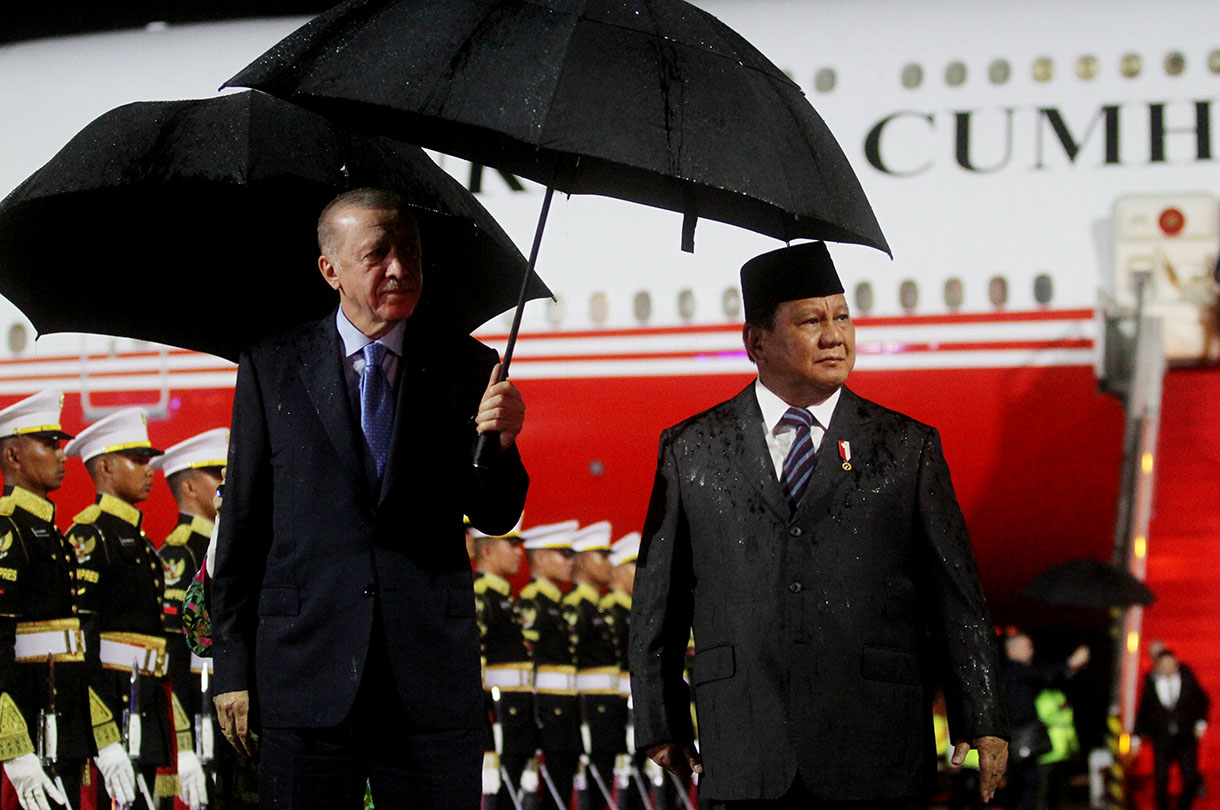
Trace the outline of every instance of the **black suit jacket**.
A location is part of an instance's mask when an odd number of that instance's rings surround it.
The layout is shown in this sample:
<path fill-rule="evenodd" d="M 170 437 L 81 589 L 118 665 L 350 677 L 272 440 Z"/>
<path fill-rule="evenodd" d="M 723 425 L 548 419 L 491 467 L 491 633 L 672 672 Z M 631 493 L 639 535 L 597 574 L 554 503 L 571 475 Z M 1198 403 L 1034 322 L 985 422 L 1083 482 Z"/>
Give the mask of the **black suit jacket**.
<path fill-rule="evenodd" d="M 1150 673 L 1145 677 L 1134 729 L 1137 735 L 1148 737 L 1158 746 L 1166 744 L 1175 737 L 1184 737 L 1195 740 L 1195 723 L 1207 720 L 1210 704 L 1208 696 L 1189 667 L 1180 664 L 1181 688 L 1175 706 L 1170 707 L 1163 704 L 1156 690 L 1154 673 Z"/>
<path fill-rule="evenodd" d="M 683 660 L 692 625 L 695 644 L 693 680 L 705 774 L 700 783 L 704 795 L 715 800 L 775 799 L 787 791 L 799 773 L 816 798 L 862 800 L 923 794 L 936 765 L 931 711 L 933 663 L 941 664 L 955 739 L 1008 733 L 992 629 L 964 523 L 935 430 L 843 390 L 803 500 L 791 515 L 766 447 L 762 421 L 752 384 L 735 397 L 664 432 L 636 577 L 630 637 L 632 684 L 639 747 L 692 738 Z M 850 442 L 851 470 L 844 469 L 837 442 Z"/>
<path fill-rule="evenodd" d="M 327 728 L 345 719 L 362 677 L 378 601 L 395 682 L 413 722 L 422 728 L 478 728 L 483 720 L 479 649 L 471 571 L 464 547 L 463 514 L 487 533 L 509 532 L 521 512 L 529 480 L 514 447 L 483 471 L 472 467 L 473 419 L 497 354 L 467 335 L 445 333 L 414 318 L 409 321 L 400 370 L 390 454 L 380 487 L 375 492 L 365 471 L 358 420 L 352 411 L 341 365 L 343 352 L 333 315 L 258 344 L 241 356 L 235 395 L 225 496 L 221 516 L 212 594 L 216 693 L 252 689 L 265 726 Z"/>

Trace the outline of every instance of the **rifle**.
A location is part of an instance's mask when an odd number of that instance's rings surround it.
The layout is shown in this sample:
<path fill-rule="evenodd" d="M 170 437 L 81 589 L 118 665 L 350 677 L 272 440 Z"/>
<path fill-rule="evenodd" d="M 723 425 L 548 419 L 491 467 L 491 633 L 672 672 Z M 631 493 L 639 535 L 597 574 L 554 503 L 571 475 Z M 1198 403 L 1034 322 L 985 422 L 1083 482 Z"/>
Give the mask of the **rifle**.
<path fill-rule="evenodd" d="M 124 740 L 128 756 L 133 768 L 138 788 L 150 810 L 158 810 L 143 774 L 139 768 L 140 751 L 142 738 L 141 719 L 139 707 L 139 660 L 133 660 L 129 684 L 129 701 L 123 712 Z"/>
<path fill-rule="evenodd" d="M 53 654 L 47 653 L 48 673 L 48 701 L 40 711 L 37 731 L 36 752 L 45 770 L 53 779 L 55 786 L 63 797 L 69 796 L 56 766 L 58 755 L 56 692 L 54 662 Z"/>

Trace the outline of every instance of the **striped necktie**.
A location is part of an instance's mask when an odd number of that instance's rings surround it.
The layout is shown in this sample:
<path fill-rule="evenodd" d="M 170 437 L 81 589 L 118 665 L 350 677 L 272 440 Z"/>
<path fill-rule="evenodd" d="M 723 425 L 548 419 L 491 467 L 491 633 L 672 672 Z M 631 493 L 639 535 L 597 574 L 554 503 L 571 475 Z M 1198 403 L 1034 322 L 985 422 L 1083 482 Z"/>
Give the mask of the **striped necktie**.
<path fill-rule="evenodd" d="M 789 504 L 794 510 L 799 502 L 813 470 L 816 458 L 816 451 L 812 440 L 811 429 L 815 423 L 813 416 L 805 408 L 788 408 L 779 423 L 793 427 L 796 431 L 793 443 L 784 461 L 781 476 L 781 485 L 785 496 Z"/>
<path fill-rule="evenodd" d="M 374 462 L 378 481 L 382 476 L 388 455 L 393 421 L 393 403 L 388 378 L 382 365 L 382 361 L 388 349 L 382 343 L 372 342 L 362 348 L 365 364 L 360 377 L 361 428 Z"/>

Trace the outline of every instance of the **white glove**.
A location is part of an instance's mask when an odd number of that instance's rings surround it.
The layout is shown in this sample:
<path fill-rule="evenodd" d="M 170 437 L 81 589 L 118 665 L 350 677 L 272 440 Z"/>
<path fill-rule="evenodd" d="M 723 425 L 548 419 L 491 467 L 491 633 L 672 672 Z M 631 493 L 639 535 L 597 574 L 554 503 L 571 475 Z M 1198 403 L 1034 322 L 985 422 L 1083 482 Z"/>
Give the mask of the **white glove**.
<path fill-rule="evenodd" d="M 3 770 L 14 788 L 21 806 L 25 810 L 50 810 L 48 798 L 61 805 L 67 805 L 66 797 L 62 796 L 54 784 L 44 771 L 38 757 L 33 754 L 24 754 L 3 762 Z"/>
<path fill-rule="evenodd" d="M 499 762 L 497 754 L 493 751 L 484 752 L 482 771 L 482 794 L 487 795 L 495 795 L 499 793 L 501 786 L 501 780 L 499 770 Z"/>
<path fill-rule="evenodd" d="M 133 804 L 136 800 L 136 783 L 134 770 L 122 743 L 116 742 L 103 747 L 94 759 L 95 763 L 102 775 L 106 791 L 113 800 L 120 804 Z"/>
<path fill-rule="evenodd" d="M 195 810 L 207 804 L 206 779 L 200 760 L 194 751 L 185 750 L 177 752 L 177 769 L 179 784 L 178 798 Z"/>

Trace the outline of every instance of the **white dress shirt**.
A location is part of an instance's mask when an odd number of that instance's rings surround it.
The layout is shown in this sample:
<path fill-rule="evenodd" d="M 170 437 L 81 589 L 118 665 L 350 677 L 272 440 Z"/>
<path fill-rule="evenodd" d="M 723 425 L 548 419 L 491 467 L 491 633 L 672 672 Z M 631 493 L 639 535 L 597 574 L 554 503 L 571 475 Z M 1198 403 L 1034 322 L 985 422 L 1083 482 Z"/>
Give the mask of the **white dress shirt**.
<path fill-rule="evenodd" d="M 782 480 L 782 472 L 785 459 L 795 439 L 796 429 L 788 425 L 781 424 L 781 420 L 791 406 L 759 381 L 755 381 L 755 393 L 763 418 L 764 437 L 776 472 L 777 480 Z M 811 436 L 815 449 L 819 449 L 840 397 L 841 389 L 837 390 L 823 402 L 805 409 L 814 417 L 815 423 L 811 430 Z"/>
<path fill-rule="evenodd" d="M 365 365 L 363 348 L 374 341 L 354 326 L 339 306 L 336 317 L 336 326 L 343 346 L 344 358 L 344 372 L 349 391 L 354 386 L 358 391 L 359 381 Z M 399 372 L 399 359 L 402 355 L 406 324 L 405 320 L 399 322 L 388 332 L 376 341 L 384 345 L 388 350 L 383 357 L 381 365 L 385 372 L 392 391 L 395 390 Z"/>

